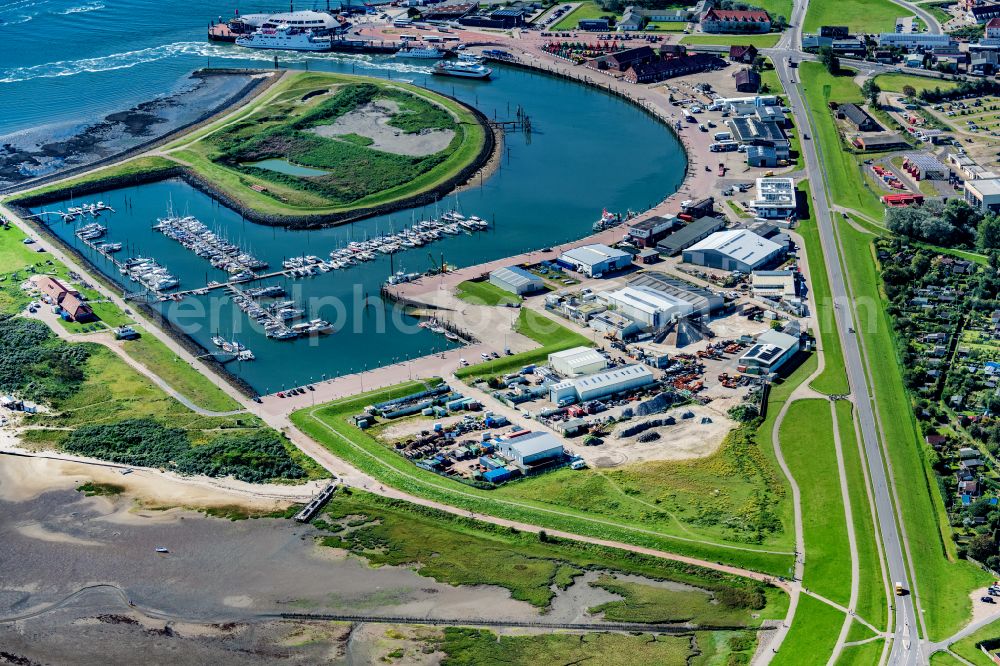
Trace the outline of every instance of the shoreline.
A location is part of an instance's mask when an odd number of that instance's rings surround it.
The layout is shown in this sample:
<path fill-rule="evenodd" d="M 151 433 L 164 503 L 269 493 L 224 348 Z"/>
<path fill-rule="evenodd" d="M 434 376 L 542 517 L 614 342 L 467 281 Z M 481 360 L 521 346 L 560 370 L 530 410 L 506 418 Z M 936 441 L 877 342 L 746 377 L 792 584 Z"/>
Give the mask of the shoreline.
<path fill-rule="evenodd" d="M 198 130 L 240 109 L 293 70 L 284 70 L 273 76 L 274 70 L 245 70 L 258 74 L 251 83 L 253 95 L 228 100 L 214 110 L 210 116 L 125 152 L 93 164 L 53 175 L 51 180 L 42 179 L 34 183 L 22 194 L 16 186 L 0 190 L 0 196 L 6 195 L 8 204 L 22 210 L 64 199 L 70 191 L 77 196 L 179 177 L 189 185 L 256 224 L 293 229 L 316 229 L 341 225 L 410 208 L 434 204 L 452 194 L 474 186 L 477 175 L 484 179 L 492 175 L 497 168 L 503 143 L 485 115 L 477 109 L 446 94 L 433 91 L 437 95 L 454 103 L 470 113 L 483 131 L 483 141 L 474 159 L 452 175 L 429 189 L 378 205 L 351 209 L 340 213 L 289 215 L 263 213 L 241 202 L 190 167 L 177 162 L 175 168 L 141 171 L 133 174 L 97 179 L 70 187 L 58 188 L 33 195 L 32 188 L 45 187 L 138 158 L 160 156 L 173 161 L 168 154 L 156 155 L 154 149 Z M 213 75 L 221 70 L 198 70 L 192 74 Z M 265 76 L 268 84 L 263 86 L 259 83 Z"/>

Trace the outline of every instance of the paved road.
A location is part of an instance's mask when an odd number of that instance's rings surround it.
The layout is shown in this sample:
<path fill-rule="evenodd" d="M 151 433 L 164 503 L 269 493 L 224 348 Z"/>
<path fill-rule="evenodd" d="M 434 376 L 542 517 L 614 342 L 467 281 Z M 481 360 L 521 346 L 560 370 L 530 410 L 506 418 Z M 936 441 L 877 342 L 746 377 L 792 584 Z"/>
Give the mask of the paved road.
<path fill-rule="evenodd" d="M 839 247 L 835 234 L 818 145 L 812 141 L 801 141 L 807 172 L 812 182 L 813 210 L 819 231 L 834 301 L 845 306 L 834 310 L 838 331 L 843 346 L 846 368 L 852 391 L 852 398 L 857 410 L 863 444 L 870 470 L 878 519 L 890 577 L 892 581 L 900 581 L 907 589 L 911 589 L 908 562 L 904 549 L 904 538 L 897 526 L 897 520 L 889 478 L 883 460 L 873 399 L 866 381 L 862 351 L 857 336 L 849 331 L 856 328 L 850 306 L 851 300 L 839 257 Z M 898 598 L 889 664 L 917 664 L 926 661 L 921 657 L 914 594 Z M 791 56 L 801 60 L 801 54 L 794 51 L 777 49 L 773 60 L 779 78 L 787 94 L 789 104 L 803 131 L 816 135 L 799 86 L 793 82 L 792 71 L 787 68 L 786 57 Z M 801 0 L 795 4 L 795 12 L 804 12 L 808 2 Z M 791 43 L 801 43 L 796 36 Z M 801 20 L 794 24 L 801 27 Z"/>

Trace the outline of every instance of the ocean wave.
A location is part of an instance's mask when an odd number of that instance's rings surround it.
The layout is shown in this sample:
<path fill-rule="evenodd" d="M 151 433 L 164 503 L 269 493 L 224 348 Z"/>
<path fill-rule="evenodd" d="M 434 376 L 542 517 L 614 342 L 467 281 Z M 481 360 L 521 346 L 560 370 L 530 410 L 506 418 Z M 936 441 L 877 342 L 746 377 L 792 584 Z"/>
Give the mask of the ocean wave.
<path fill-rule="evenodd" d="M 100 10 L 106 8 L 103 3 L 94 1 L 96 2 L 90 2 L 83 5 L 72 7 L 55 13 L 62 15 L 67 15 L 79 13 L 85 13 Z"/>
<path fill-rule="evenodd" d="M 289 51 L 266 51 L 198 42 L 178 42 L 155 47 L 105 56 L 71 61 L 60 61 L 38 65 L 0 70 L 0 83 L 16 83 L 38 78 L 52 78 L 130 68 L 142 64 L 182 56 L 261 62 L 273 62 L 276 55 L 280 64 L 301 64 L 309 62 L 335 61 L 353 63 L 357 69 L 389 71 L 410 74 L 430 74 L 430 68 L 384 58 L 378 59 L 365 55 L 326 53 L 309 53 Z"/>
<path fill-rule="evenodd" d="M 25 23 L 34 19 L 34 15 L 28 15 L 19 15 L 8 18 L 0 15 L 0 26 L 11 26 Z"/>

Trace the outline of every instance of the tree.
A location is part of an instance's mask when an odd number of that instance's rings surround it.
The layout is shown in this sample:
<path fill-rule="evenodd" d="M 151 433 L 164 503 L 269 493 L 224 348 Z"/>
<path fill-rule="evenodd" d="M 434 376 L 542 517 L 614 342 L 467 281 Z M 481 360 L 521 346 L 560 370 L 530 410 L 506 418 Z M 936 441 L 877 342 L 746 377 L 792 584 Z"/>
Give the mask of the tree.
<path fill-rule="evenodd" d="M 764 56 L 759 55 L 754 58 L 752 65 L 752 69 L 758 72 L 762 72 L 765 68 L 767 60 Z"/>
<path fill-rule="evenodd" d="M 990 214 L 979 224 L 976 243 L 977 248 L 984 252 L 993 249 L 1000 249 L 1000 217 Z"/>
<path fill-rule="evenodd" d="M 912 99 L 916 97 L 917 93 L 916 89 L 911 85 L 907 84 L 902 87 L 902 91 L 905 97 Z"/>
<path fill-rule="evenodd" d="M 415 7 L 410 7 L 407 11 L 407 16 L 412 19 L 420 17 L 421 13 L 419 9 Z"/>
<path fill-rule="evenodd" d="M 868 99 L 871 105 L 877 109 L 879 106 L 879 96 L 881 92 L 881 88 L 875 82 L 873 78 L 868 78 L 862 86 L 862 93 L 866 99 Z"/>
<path fill-rule="evenodd" d="M 839 59 L 833 52 L 832 48 L 824 46 L 820 48 L 818 54 L 821 62 L 830 74 L 837 74 L 839 71 Z"/>
<path fill-rule="evenodd" d="M 984 562 L 991 556 L 995 555 L 997 551 L 992 538 L 987 534 L 980 534 L 975 537 L 969 542 L 967 550 L 968 556 L 980 562 Z"/>

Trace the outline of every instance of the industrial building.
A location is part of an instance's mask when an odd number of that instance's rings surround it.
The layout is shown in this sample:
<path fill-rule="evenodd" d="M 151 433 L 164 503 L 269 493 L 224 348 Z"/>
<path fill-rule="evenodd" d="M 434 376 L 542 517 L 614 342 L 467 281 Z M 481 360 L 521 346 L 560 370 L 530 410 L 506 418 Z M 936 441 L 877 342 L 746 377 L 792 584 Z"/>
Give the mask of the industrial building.
<path fill-rule="evenodd" d="M 788 270 L 775 270 L 773 271 L 753 271 L 752 276 L 752 292 L 754 296 L 773 299 L 792 298 L 797 297 L 797 276 L 795 272 Z"/>
<path fill-rule="evenodd" d="M 928 154 L 905 154 L 902 168 L 917 180 L 945 180 L 949 178 L 950 173 L 950 169 L 934 157 Z"/>
<path fill-rule="evenodd" d="M 786 219 L 794 217 L 797 209 L 796 194 L 794 180 L 790 178 L 780 178 L 769 177 L 756 179 L 756 197 L 750 204 L 757 216 L 768 219 Z"/>
<path fill-rule="evenodd" d="M 661 253 L 670 256 L 676 256 L 688 247 L 717 231 L 725 226 L 725 220 L 717 217 L 706 216 L 695 220 L 679 230 L 667 236 L 657 244 L 657 248 Z"/>
<path fill-rule="evenodd" d="M 763 122 L 755 116 L 730 118 L 726 123 L 732 133 L 733 139 L 742 145 L 748 146 L 755 145 L 766 145 L 773 146 L 779 159 L 787 160 L 790 156 L 790 143 L 782 128 L 775 122 Z"/>
<path fill-rule="evenodd" d="M 544 281 L 539 277 L 517 266 L 512 266 L 494 270 L 489 275 L 489 282 L 503 290 L 518 295 L 530 294 L 544 289 Z"/>
<path fill-rule="evenodd" d="M 1000 212 L 1000 177 L 990 179 L 966 180 L 964 184 L 964 196 L 967 203 L 981 212 Z"/>
<path fill-rule="evenodd" d="M 956 42 L 950 35 L 944 34 L 916 33 L 880 33 L 877 37 L 878 48 L 923 49 L 931 49 L 937 46 L 949 46 Z"/>
<path fill-rule="evenodd" d="M 850 103 L 839 104 L 837 111 L 838 116 L 846 119 L 859 131 L 882 131 L 883 129 L 868 112 L 856 104 Z"/>
<path fill-rule="evenodd" d="M 625 316 L 637 322 L 644 328 L 660 328 L 673 319 L 691 314 L 693 309 L 689 302 L 661 291 L 646 287 L 627 286 L 621 289 L 600 293 L 599 298 L 608 304 L 608 309 Z"/>
<path fill-rule="evenodd" d="M 800 338 L 778 331 L 768 330 L 758 336 L 756 342 L 739 360 L 741 371 L 751 374 L 770 374 L 776 371 L 800 350 Z"/>
<path fill-rule="evenodd" d="M 619 340 L 623 340 L 641 332 L 642 328 L 638 322 L 616 312 L 604 311 L 592 316 L 588 322 L 588 326 L 593 329 Z"/>
<path fill-rule="evenodd" d="M 684 251 L 682 260 L 692 264 L 730 271 L 741 271 L 747 273 L 766 265 L 783 256 L 785 250 L 777 243 L 759 236 L 745 229 L 733 229 L 715 233 Z"/>
<path fill-rule="evenodd" d="M 557 404 L 570 404 L 574 402 L 584 402 L 603 398 L 630 390 L 647 386 L 655 382 L 654 374 L 646 367 L 641 365 L 627 365 L 609 371 L 567 380 L 554 384 L 550 388 L 550 400 Z"/>
<path fill-rule="evenodd" d="M 553 370 L 563 376 L 568 377 L 591 374 L 605 370 L 608 365 L 607 359 L 597 350 L 586 347 L 577 347 L 549 354 L 548 361 Z"/>
<path fill-rule="evenodd" d="M 591 244 L 572 249 L 560 255 L 557 263 L 590 277 L 599 277 L 604 274 L 627 268 L 632 262 L 632 256 L 626 252 L 601 244 Z"/>
<path fill-rule="evenodd" d="M 890 132 L 865 135 L 858 135 L 852 138 L 851 142 L 858 148 L 865 151 L 886 151 L 891 150 L 906 149 L 912 147 L 899 134 Z"/>
<path fill-rule="evenodd" d="M 641 247 L 648 248 L 653 247 L 669 233 L 683 226 L 682 222 L 675 216 L 664 217 L 660 216 L 653 216 L 628 225 L 626 235 L 632 242 Z"/>
<path fill-rule="evenodd" d="M 760 75 L 755 71 L 751 69 L 745 69 L 736 73 L 734 77 L 735 87 L 738 92 L 756 92 L 760 89 L 761 81 Z"/>
<path fill-rule="evenodd" d="M 628 281 L 628 285 L 635 288 L 651 289 L 687 303 L 691 306 L 691 314 L 697 315 L 708 316 L 722 309 L 726 305 L 723 297 L 707 288 L 701 287 L 664 273 L 653 271 L 644 271 Z"/>
<path fill-rule="evenodd" d="M 564 446 L 554 435 L 544 432 L 521 431 L 507 436 L 499 440 L 496 446 L 496 452 L 524 472 L 530 472 L 532 468 L 557 462 L 561 462 L 564 456 Z"/>

